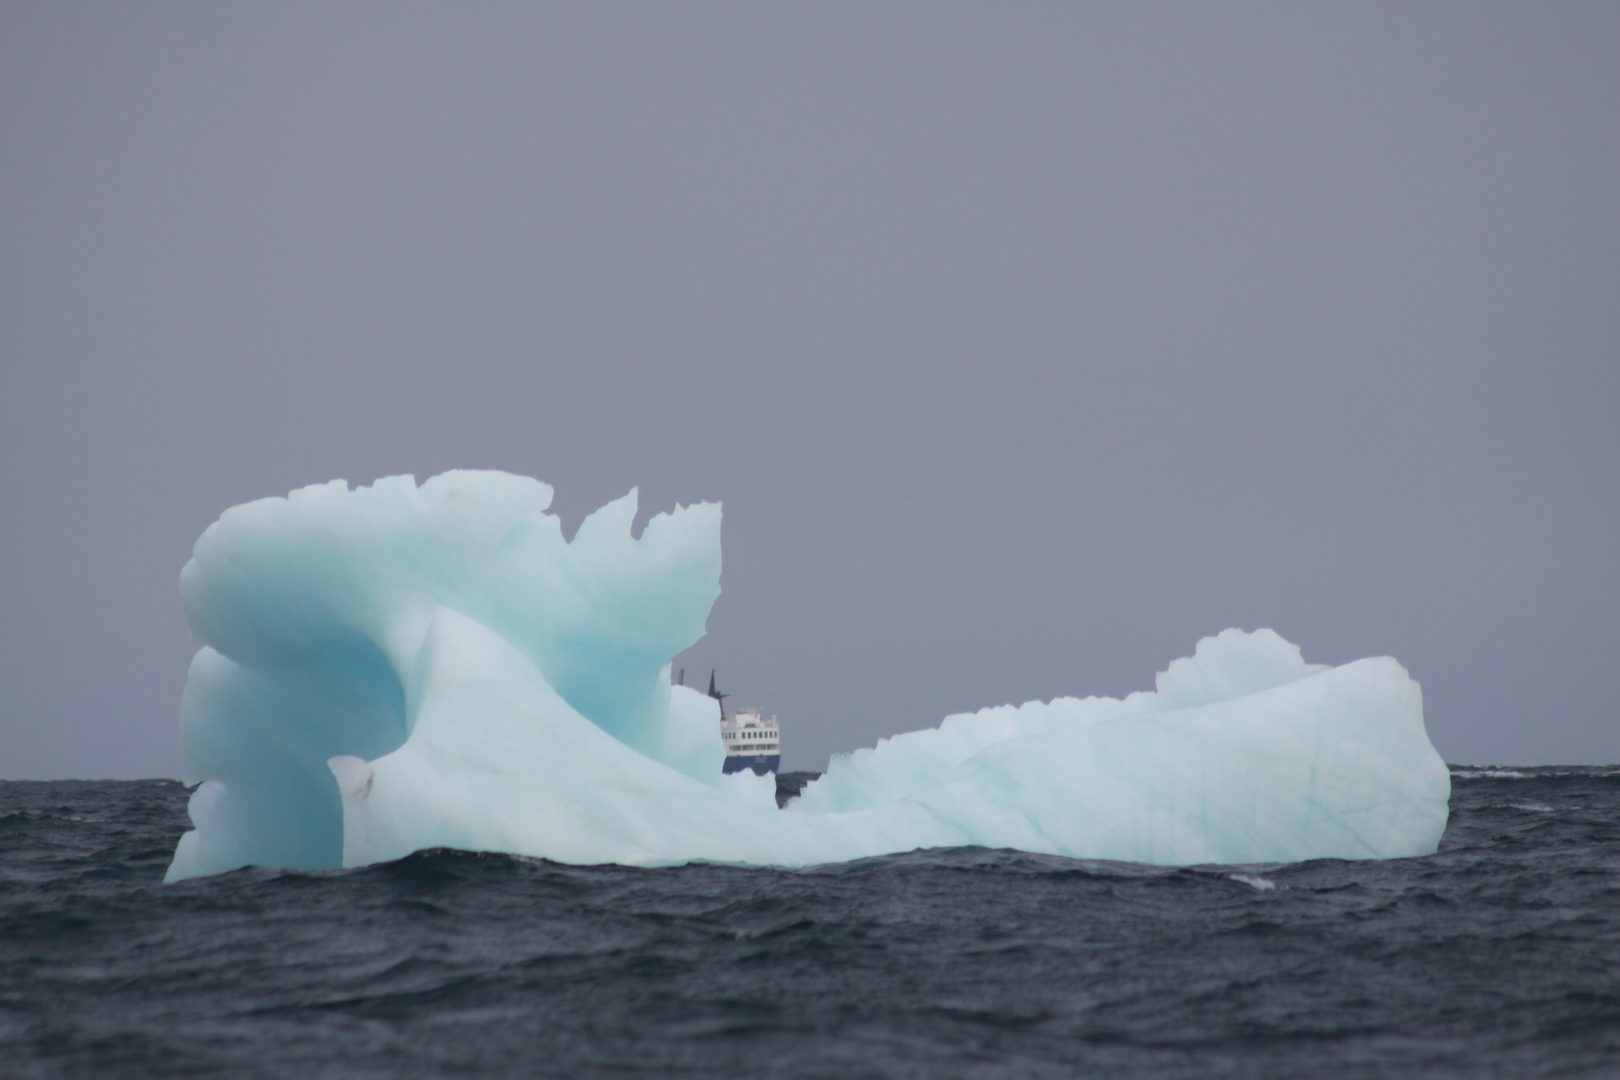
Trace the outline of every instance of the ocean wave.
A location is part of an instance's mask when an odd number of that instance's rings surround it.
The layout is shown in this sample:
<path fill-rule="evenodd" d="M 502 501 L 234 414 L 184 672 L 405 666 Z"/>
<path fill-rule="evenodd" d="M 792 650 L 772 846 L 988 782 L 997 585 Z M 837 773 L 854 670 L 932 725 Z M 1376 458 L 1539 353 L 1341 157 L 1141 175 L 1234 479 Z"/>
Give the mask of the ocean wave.
<path fill-rule="evenodd" d="M 293 871 L 250 868 L 162 887 L 168 852 L 185 825 L 185 789 L 166 783 L 0 785 L 0 1054 L 18 1076 L 529 1076 L 716 1075 L 959 1077 L 1357 1075 L 1429 1080 L 1435 1032 L 1447 1032 L 1446 1064 L 1457 1076 L 1492 1075 L 1530 1059 L 1544 1075 L 1597 1076 L 1611 1063 L 1620 943 L 1617 769 L 1481 768 L 1521 776 L 1455 785 L 1450 826 L 1439 855 L 1386 861 L 1339 860 L 1168 868 L 971 847 L 923 850 L 799 869 L 693 864 L 662 868 L 565 864 L 527 857 L 439 848 L 353 870 Z"/>

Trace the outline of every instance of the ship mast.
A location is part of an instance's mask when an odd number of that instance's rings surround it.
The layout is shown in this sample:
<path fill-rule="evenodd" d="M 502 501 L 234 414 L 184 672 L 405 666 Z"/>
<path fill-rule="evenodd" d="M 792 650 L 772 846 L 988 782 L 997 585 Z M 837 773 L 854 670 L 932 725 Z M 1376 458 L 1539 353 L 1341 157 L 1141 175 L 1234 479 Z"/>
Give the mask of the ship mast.
<path fill-rule="evenodd" d="M 711 676 L 708 691 L 708 696 L 715 699 L 719 705 L 721 721 L 724 723 L 726 719 L 723 702 L 724 698 L 730 695 L 717 691 L 715 677 L 715 670 L 711 668 Z"/>

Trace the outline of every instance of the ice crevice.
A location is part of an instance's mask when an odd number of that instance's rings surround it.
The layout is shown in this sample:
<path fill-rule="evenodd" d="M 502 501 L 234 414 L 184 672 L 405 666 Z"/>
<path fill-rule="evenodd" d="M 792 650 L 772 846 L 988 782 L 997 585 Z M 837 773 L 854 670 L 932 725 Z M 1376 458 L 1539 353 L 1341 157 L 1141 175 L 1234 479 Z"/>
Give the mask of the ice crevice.
<path fill-rule="evenodd" d="M 168 881 L 258 865 L 316 869 L 363 865 L 434 846 L 508 852 L 574 863 L 811 865 L 929 847 L 975 844 L 1079 858 L 1183 865 L 1406 856 L 1433 853 L 1446 824 L 1451 775 L 1427 739 L 1418 684 L 1388 656 L 1330 667 L 1305 663 L 1298 648 L 1270 630 L 1224 630 L 1160 672 L 1154 688 L 1122 698 L 1059 698 L 948 716 L 939 727 L 895 736 L 833 762 L 781 811 L 766 778 L 720 774 L 725 752 L 711 699 L 669 681 L 669 660 L 701 637 L 720 586 L 720 505 L 705 502 L 654 516 L 635 538 L 636 491 L 606 505 L 565 540 L 545 483 L 500 472 L 454 471 L 422 482 L 394 476 L 354 490 L 340 480 L 230 509 L 200 537 L 180 579 L 187 618 L 201 643 L 181 703 L 181 736 L 193 828 L 178 843 Z"/>

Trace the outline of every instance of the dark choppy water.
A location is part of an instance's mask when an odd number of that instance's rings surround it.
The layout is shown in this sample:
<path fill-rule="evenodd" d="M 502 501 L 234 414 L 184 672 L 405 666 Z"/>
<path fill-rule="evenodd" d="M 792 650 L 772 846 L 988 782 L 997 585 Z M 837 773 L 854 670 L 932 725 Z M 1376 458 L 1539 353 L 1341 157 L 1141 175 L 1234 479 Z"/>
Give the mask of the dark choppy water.
<path fill-rule="evenodd" d="M 184 789 L 171 782 L 0 783 L 0 1075 L 23 1077 L 809 1076 L 816 1077 L 1453 1077 L 1620 1076 L 1620 769 L 1457 770 L 1451 824 L 1439 856 L 1381 863 L 1323 861 L 1257 868 L 1160 869 L 969 849 L 916 853 L 798 872 L 695 866 L 669 869 L 583 868 L 442 850 L 355 872 L 299 873 L 253 870 L 165 887 L 158 884 L 184 820 Z"/>

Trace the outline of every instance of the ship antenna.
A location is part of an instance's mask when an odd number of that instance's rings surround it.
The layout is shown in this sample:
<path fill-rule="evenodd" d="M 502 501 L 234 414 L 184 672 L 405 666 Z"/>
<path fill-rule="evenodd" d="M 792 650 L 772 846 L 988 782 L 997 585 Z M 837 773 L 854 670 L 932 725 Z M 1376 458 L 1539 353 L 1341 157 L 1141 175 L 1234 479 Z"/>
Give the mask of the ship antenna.
<path fill-rule="evenodd" d="M 716 689 L 715 670 L 711 668 L 711 677 L 708 692 L 708 696 L 716 699 L 719 705 L 722 722 L 725 718 L 723 699 L 730 695 L 720 692 Z"/>

